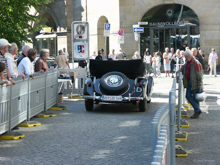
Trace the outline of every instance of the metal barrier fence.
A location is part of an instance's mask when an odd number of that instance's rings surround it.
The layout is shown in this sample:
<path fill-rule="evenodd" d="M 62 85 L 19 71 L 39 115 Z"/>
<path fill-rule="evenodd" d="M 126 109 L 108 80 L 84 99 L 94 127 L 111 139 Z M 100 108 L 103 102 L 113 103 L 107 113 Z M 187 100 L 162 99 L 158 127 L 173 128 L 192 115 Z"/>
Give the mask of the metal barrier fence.
<path fill-rule="evenodd" d="M 10 132 L 13 128 L 24 121 L 28 120 L 32 117 L 44 111 L 51 107 L 57 103 L 58 77 L 58 71 L 54 69 L 47 72 L 43 73 L 34 74 L 33 77 L 28 77 L 26 76 L 24 80 L 21 77 L 13 79 L 17 82 L 15 85 L 8 86 L 4 85 L 0 86 L 0 135 L 6 132 Z"/>
<path fill-rule="evenodd" d="M 156 164 L 165 165 L 175 165 L 175 130 L 176 112 L 175 108 L 176 98 L 176 80 L 174 77 L 173 82 L 173 84 L 170 92 L 169 93 L 169 104 L 165 104 L 158 110 L 153 119 L 151 123 L 152 139 L 152 161 L 151 165 L 158 165 Z"/>

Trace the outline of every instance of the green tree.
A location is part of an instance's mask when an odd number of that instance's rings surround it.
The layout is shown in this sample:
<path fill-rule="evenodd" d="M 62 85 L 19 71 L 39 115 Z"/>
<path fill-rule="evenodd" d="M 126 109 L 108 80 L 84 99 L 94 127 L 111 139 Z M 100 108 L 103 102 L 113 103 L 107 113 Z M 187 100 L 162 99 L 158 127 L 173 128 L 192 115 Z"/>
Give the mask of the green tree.
<path fill-rule="evenodd" d="M 42 29 L 42 25 L 37 25 L 39 26 L 33 27 L 31 26 L 31 22 L 39 22 L 41 21 L 39 20 L 46 19 L 41 17 L 29 14 L 29 8 L 34 7 L 39 13 L 44 7 L 45 9 L 47 4 L 52 2 L 55 0 L 0 0 L 0 38 L 4 38 L 8 40 L 10 42 L 16 42 L 19 46 L 22 41 L 31 42 L 28 38 L 28 33 L 32 33 L 38 31 Z"/>

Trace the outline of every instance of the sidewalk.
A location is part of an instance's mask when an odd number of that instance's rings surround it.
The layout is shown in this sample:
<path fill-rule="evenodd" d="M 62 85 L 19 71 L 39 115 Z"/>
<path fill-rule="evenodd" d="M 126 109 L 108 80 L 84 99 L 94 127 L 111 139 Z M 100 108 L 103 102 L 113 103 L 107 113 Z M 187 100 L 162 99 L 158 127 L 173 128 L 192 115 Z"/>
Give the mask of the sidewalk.
<path fill-rule="evenodd" d="M 188 152 L 188 157 L 176 157 L 176 164 L 179 165 L 218 165 L 220 161 L 219 152 L 220 154 L 220 145 L 219 141 L 220 133 L 219 129 L 220 125 L 220 112 L 219 114 L 220 106 L 220 76 L 216 77 L 210 77 L 207 73 L 204 77 L 204 89 L 207 95 L 207 98 L 205 102 L 207 106 L 208 113 L 204 112 L 201 114 L 199 119 L 192 119 L 188 118 L 194 113 L 192 106 L 188 112 L 189 117 L 184 119 L 188 120 L 189 124 L 190 124 L 189 128 L 182 128 L 181 131 L 188 132 L 188 141 L 176 142 L 180 145 Z M 202 111 L 206 111 L 203 103 L 200 103 Z"/>
<path fill-rule="evenodd" d="M 200 103 L 200 106 L 203 112 L 198 119 L 191 119 L 190 116 L 195 112 L 191 106 L 188 112 L 188 117 L 182 117 L 189 122 L 189 128 L 181 128 L 181 131 L 188 132 L 188 141 L 178 141 L 175 143 L 182 146 L 188 153 L 188 157 L 176 157 L 176 164 L 179 165 L 219 165 L 220 159 L 219 155 L 220 151 L 220 142 L 219 144 L 220 136 L 220 94 L 220 73 L 217 73 L 218 77 L 213 77 L 215 76 L 210 77 L 206 72 L 204 78 L 204 90 L 207 96 L 205 103 Z M 156 88 L 155 87 L 153 93 L 154 97 L 159 97 L 159 100 L 165 99 L 164 94 L 170 91 L 173 80 L 171 77 L 165 77 L 165 73 L 162 73 L 161 77 L 156 78 L 154 79 Z"/>

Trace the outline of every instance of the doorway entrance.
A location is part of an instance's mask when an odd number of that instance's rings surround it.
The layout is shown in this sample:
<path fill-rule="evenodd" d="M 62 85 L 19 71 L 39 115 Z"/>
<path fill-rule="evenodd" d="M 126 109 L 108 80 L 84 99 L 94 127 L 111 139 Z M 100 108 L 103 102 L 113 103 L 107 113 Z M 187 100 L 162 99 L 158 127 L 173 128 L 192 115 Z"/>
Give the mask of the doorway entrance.
<path fill-rule="evenodd" d="M 199 20 L 196 14 L 193 10 L 186 6 L 177 4 L 167 4 L 165 5 L 160 5 L 153 8 L 148 11 L 142 18 L 142 22 L 148 22 L 148 25 L 143 25 L 144 29 L 144 33 L 141 33 L 140 43 L 141 47 L 141 53 L 142 57 L 147 48 L 150 52 L 152 56 L 154 52 L 160 51 L 162 53 L 164 52 L 166 47 L 170 48 L 174 48 L 175 52 L 178 49 L 185 50 L 185 45 L 190 48 L 196 48 L 200 47 L 200 37 Z"/>
<path fill-rule="evenodd" d="M 184 44 L 185 45 L 190 48 L 194 47 L 197 48 L 200 46 L 200 35 L 198 34 L 192 34 L 189 32 L 195 31 L 196 26 L 178 26 L 174 27 L 153 27 L 148 29 L 150 34 L 150 44 L 149 46 L 151 55 L 154 52 L 161 51 L 159 52 L 164 52 L 166 47 L 170 48 L 174 48 L 174 50 L 180 49 L 181 50 L 185 50 Z M 143 49 L 145 48 L 144 43 L 142 43 L 142 47 Z"/>
<path fill-rule="evenodd" d="M 151 53 L 152 55 L 152 52 L 161 51 L 159 52 L 164 52 L 166 47 L 170 48 L 174 48 L 175 50 L 179 49 L 182 50 L 183 48 L 183 44 L 191 43 L 190 42 L 189 40 L 190 36 L 189 27 L 169 27 L 163 28 L 155 27 L 149 29 L 150 31 L 150 50 L 152 51 Z"/>

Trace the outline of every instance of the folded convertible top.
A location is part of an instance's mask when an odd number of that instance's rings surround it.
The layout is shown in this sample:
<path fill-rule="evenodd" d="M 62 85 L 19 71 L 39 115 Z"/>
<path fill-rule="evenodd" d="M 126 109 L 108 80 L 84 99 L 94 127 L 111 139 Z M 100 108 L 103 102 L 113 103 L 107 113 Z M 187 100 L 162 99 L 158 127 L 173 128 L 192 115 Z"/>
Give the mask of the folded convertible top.
<path fill-rule="evenodd" d="M 92 60 L 91 58 L 89 67 L 90 69 L 90 74 L 93 76 L 97 76 L 95 77 L 100 78 L 106 73 L 115 71 L 124 73 L 127 77 L 131 79 L 135 79 L 136 77 L 141 76 L 145 74 L 145 68 L 144 64 L 142 60 L 119 60 L 115 61 L 111 60 Z"/>

